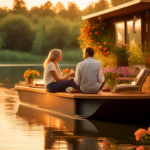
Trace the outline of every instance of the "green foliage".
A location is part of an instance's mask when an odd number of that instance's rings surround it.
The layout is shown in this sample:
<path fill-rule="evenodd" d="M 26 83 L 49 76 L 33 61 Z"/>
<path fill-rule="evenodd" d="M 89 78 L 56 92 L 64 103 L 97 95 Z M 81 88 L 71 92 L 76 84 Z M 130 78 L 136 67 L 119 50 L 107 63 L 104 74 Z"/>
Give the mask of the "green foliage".
<path fill-rule="evenodd" d="M 80 49 L 75 49 L 71 50 L 63 50 L 62 53 L 63 56 L 62 61 L 73 62 L 79 62 L 83 60 L 83 55 Z"/>
<path fill-rule="evenodd" d="M 7 8 L 0 8 L 0 18 L 6 17 L 8 14 L 9 13 Z"/>
<path fill-rule="evenodd" d="M 114 72 L 109 71 L 105 73 L 105 82 L 107 82 L 107 83 L 111 89 L 112 91 L 114 88 L 115 84 L 115 80 L 117 76 L 117 74 L 112 73 Z"/>
<path fill-rule="evenodd" d="M 61 17 L 56 17 L 52 18 L 46 17 L 48 18 L 44 18 L 41 23 L 40 23 L 36 29 L 36 37 L 33 43 L 33 47 L 32 52 L 39 54 L 42 53 L 42 54 L 46 54 L 52 49 L 57 48 L 61 49 L 65 48 L 78 47 L 77 41 L 76 39 L 78 34 L 80 33 L 76 31 L 79 30 L 79 25 L 76 24 L 78 23 L 73 23 L 66 19 L 62 19 Z"/>
<path fill-rule="evenodd" d="M 40 63 L 44 61 L 45 57 L 46 56 L 40 56 L 33 54 L 24 52 L 12 51 L 6 49 L 4 50 L 0 50 L 0 63 L 4 62 L 13 63 L 13 62 L 16 63 L 38 63 L 36 62 Z"/>
<path fill-rule="evenodd" d="M 13 12 L 13 13 L 18 14 L 26 14 L 27 12 L 27 8 L 25 2 L 22 0 L 14 0 L 13 5 L 13 10 L 12 8 Z"/>
<path fill-rule="evenodd" d="M 30 51 L 32 46 L 32 42 L 34 38 L 33 30 L 32 28 L 32 24 L 31 24 L 29 19 L 22 15 L 8 15 L 8 16 L 1 20 L 0 25 L 0 34 L 5 33 L 6 37 L 5 37 L 4 41 L 6 44 L 4 48 L 12 50 L 29 51 Z"/>
<path fill-rule="evenodd" d="M 115 46 L 111 49 L 111 53 L 112 53 L 116 56 L 117 62 L 118 64 L 116 65 L 121 66 L 127 66 L 128 64 L 129 52 L 127 51 L 127 47 L 124 45 L 117 45 L 119 46 Z"/>
<path fill-rule="evenodd" d="M 129 58 L 128 59 L 129 65 L 145 65 L 146 64 L 144 52 L 143 54 L 142 51 L 140 47 L 135 45 L 131 46 L 130 45 L 129 54 Z"/>
<path fill-rule="evenodd" d="M 46 55 L 37 55 L 30 52 L 30 53 L 15 51 L 11 51 L 6 49 L 4 50 L 0 50 L 0 63 L 40 63 L 42 64 L 46 58 L 48 56 Z M 61 62 L 59 63 L 68 62 L 78 62 L 83 60 L 82 55 L 82 53 L 80 53 L 80 49 L 71 49 L 70 51 L 66 50 L 62 51 L 63 57 Z"/>

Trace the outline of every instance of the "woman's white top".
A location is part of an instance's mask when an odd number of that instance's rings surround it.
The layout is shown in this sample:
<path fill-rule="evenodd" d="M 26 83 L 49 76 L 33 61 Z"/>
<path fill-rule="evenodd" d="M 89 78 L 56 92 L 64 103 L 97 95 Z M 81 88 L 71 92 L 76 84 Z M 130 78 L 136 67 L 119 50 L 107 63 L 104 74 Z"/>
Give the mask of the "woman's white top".
<path fill-rule="evenodd" d="M 56 71 L 56 72 L 58 76 L 58 77 L 62 77 L 63 76 L 62 72 L 61 72 L 58 64 L 57 63 L 58 67 L 58 71 L 56 68 L 54 63 L 52 62 L 50 62 L 47 66 L 44 71 L 44 75 L 43 78 L 45 87 L 49 84 L 55 82 L 56 82 L 52 75 L 51 75 L 50 71 Z"/>

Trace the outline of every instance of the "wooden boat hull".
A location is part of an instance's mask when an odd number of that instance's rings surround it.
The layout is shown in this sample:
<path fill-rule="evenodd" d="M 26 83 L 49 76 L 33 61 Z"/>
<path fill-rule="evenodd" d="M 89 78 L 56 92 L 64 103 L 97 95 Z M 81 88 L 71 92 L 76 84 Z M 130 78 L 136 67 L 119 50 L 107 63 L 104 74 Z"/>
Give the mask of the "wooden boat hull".
<path fill-rule="evenodd" d="M 150 102 L 150 93 L 146 94 L 135 94 L 129 93 L 131 94 L 123 93 L 119 94 L 110 92 L 104 93 L 100 92 L 99 94 L 84 94 L 80 93 L 76 94 L 62 93 L 49 93 L 45 91 L 45 89 L 32 88 L 28 87 L 17 86 L 15 87 L 18 91 L 18 94 L 21 102 L 22 102 L 34 105 L 36 107 L 51 110 L 52 113 L 56 113 L 62 115 L 71 116 L 77 118 L 83 118 L 95 120 L 108 121 L 114 122 L 129 123 L 141 123 L 150 122 L 148 119 L 150 116 L 150 108 L 149 110 Z"/>

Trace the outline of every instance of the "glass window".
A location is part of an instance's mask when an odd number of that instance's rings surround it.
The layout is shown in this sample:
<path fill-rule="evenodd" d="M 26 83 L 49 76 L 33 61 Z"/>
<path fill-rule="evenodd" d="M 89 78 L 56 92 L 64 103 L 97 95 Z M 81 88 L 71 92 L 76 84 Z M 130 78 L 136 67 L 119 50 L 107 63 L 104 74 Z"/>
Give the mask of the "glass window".
<path fill-rule="evenodd" d="M 124 25 L 125 27 L 124 22 L 117 22 L 119 23 L 115 23 L 115 40 L 116 44 L 124 44 L 125 42 L 124 37 L 125 37 L 124 33 L 125 35 L 125 29 Z"/>
<path fill-rule="evenodd" d="M 127 40 L 126 38 L 127 41 L 126 41 L 128 45 L 139 45 L 140 47 L 141 43 L 141 19 L 137 19 L 135 22 L 135 29 L 136 33 L 133 32 L 133 21 L 127 21 L 127 31 L 126 36 Z"/>

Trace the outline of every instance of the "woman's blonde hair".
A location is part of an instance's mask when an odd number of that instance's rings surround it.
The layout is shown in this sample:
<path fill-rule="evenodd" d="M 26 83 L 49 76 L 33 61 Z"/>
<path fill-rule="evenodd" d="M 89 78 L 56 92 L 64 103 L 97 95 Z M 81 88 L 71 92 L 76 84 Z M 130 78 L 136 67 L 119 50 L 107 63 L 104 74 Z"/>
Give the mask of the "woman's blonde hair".
<path fill-rule="evenodd" d="M 60 52 L 63 52 L 59 49 L 54 49 L 50 51 L 48 56 L 45 60 L 43 64 L 44 68 L 45 69 L 49 62 L 51 62 L 55 60 L 60 54 Z"/>

